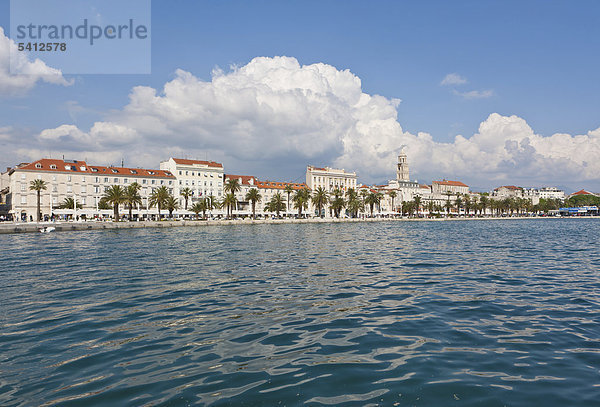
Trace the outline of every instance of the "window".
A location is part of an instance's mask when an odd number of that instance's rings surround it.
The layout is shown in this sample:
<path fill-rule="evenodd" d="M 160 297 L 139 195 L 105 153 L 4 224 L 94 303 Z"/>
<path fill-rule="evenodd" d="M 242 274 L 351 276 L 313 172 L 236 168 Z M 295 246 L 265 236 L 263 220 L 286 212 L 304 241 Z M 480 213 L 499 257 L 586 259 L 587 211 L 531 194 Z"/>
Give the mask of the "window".
<path fill-rule="evenodd" d="M 131 170 L 129 171 L 133 174 L 137 174 L 138 173 L 137 170 Z"/>
<path fill-rule="evenodd" d="M 26 191 L 26 184 L 21 184 L 21 191 Z"/>
<path fill-rule="evenodd" d="M 155 180 L 153 180 L 155 179 L 151 180 L 151 184 L 155 185 L 153 184 L 155 184 Z"/>
<path fill-rule="evenodd" d="M 179 174 L 180 175 L 182 175 L 182 171 L 180 169 Z"/>
<path fill-rule="evenodd" d="M 128 183 L 128 179 L 126 177 L 123 182 L 125 184 L 127 184 Z"/>
<path fill-rule="evenodd" d="M 40 180 L 42 179 L 42 175 L 40 173 L 38 176 L 37 174 L 37 179 Z"/>
<path fill-rule="evenodd" d="M 94 187 L 94 192 L 97 193 L 101 192 L 100 191 L 100 188 L 97 186 Z"/>
<path fill-rule="evenodd" d="M 164 180 L 161 180 L 160 183 L 162 186 L 164 184 Z"/>
<path fill-rule="evenodd" d="M 147 184 L 147 180 L 145 179 L 143 179 L 142 182 L 142 184 Z"/>
<path fill-rule="evenodd" d="M 172 181 L 170 180 L 168 184 L 171 185 L 172 185 Z"/>
<path fill-rule="evenodd" d="M 50 169 L 57 169 L 56 165 L 52 164 L 50 165 Z"/>
<path fill-rule="evenodd" d="M 52 177 L 52 181 L 57 181 L 57 177 L 55 175 L 53 176 Z"/>
<path fill-rule="evenodd" d="M 100 178 L 98 177 L 96 177 L 95 180 L 96 183 L 99 183 L 100 182 Z"/>
<path fill-rule="evenodd" d="M 21 174 L 21 179 L 24 180 L 26 179 L 26 175 L 25 174 Z"/>
<path fill-rule="evenodd" d="M 58 204 L 58 199 L 57 197 L 53 197 L 52 200 L 53 204 Z"/>
<path fill-rule="evenodd" d="M 86 194 L 86 188 L 87 187 L 83 186 L 81 188 L 81 194 Z"/>
<path fill-rule="evenodd" d="M 183 181 L 181 180 L 179 180 L 179 185 L 182 185 L 183 183 Z"/>
<path fill-rule="evenodd" d="M 82 183 L 85 183 L 86 181 L 85 175 L 83 178 L 82 176 Z"/>
<path fill-rule="evenodd" d="M 21 195 L 21 204 L 27 204 L 27 198 L 24 194 L 22 197 Z"/>
<path fill-rule="evenodd" d="M 113 168 L 112 170 L 111 168 L 112 173 L 118 173 L 118 171 L 117 170 Z"/>
<path fill-rule="evenodd" d="M 35 164 L 35 168 L 39 169 L 43 167 L 42 166 L 40 163 L 36 163 L 38 164 Z"/>
<path fill-rule="evenodd" d="M 113 179 L 114 183 L 119 183 L 119 179 L 117 178 L 115 178 Z"/>
<path fill-rule="evenodd" d="M 91 168 L 91 171 L 94 172 L 98 172 L 98 169 L 96 168 Z"/>
<path fill-rule="evenodd" d="M 189 172 L 187 170 L 185 173 L 186 177 L 187 176 Z"/>
<path fill-rule="evenodd" d="M 72 177 L 70 176 L 71 175 L 67 176 L 67 182 L 71 182 L 72 181 Z"/>
<path fill-rule="evenodd" d="M 72 191 L 72 187 L 73 186 L 69 185 L 67 187 L 67 193 L 71 193 Z"/>
<path fill-rule="evenodd" d="M 58 189 L 56 185 L 53 185 L 52 190 L 52 192 L 58 192 Z"/>

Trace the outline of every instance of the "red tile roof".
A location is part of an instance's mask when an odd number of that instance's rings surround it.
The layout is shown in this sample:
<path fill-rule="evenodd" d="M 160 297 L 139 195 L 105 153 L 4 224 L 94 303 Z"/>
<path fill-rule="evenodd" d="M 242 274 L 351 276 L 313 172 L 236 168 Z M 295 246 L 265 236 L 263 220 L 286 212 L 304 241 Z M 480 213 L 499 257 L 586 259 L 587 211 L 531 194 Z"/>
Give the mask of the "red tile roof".
<path fill-rule="evenodd" d="M 18 168 L 19 170 L 51 172 L 74 173 L 100 174 L 107 175 L 121 175 L 149 177 L 175 178 L 170 172 L 162 170 L 156 170 L 136 168 L 120 167 L 88 166 L 85 161 L 50 159 L 41 159 Z"/>
<path fill-rule="evenodd" d="M 225 180 L 232 179 L 241 179 L 241 185 L 250 185 L 256 186 L 257 182 L 258 184 L 258 180 L 257 178 L 253 176 L 239 175 L 226 174 L 225 176 Z M 250 180 L 252 180 L 252 185 L 250 182 Z"/>
<path fill-rule="evenodd" d="M 522 188 L 516 186 L 510 185 L 512 186 L 502 186 L 494 189 L 496 190 L 496 191 L 500 189 L 500 188 L 504 188 L 512 190 L 521 190 Z"/>
<path fill-rule="evenodd" d="M 583 188 L 582 190 L 572 193 L 571 196 L 578 195 L 593 195 L 593 194 L 589 192 L 584 190 Z"/>
<path fill-rule="evenodd" d="M 93 174 L 133 176 L 154 177 L 158 177 L 175 178 L 169 171 L 163 170 L 156 170 L 136 168 L 119 167 L 115 167 L 93 166 L 93 165 L 88 167 L 89 171 Z"/>
<path fill-rule="evenodd" d="M 269 189 L 281 189 L 281 190 L 285 189 L 286 185 L 291 185 L 293 189 L 298 190 L 303 189 L 308 187 L 305 183 L 295 183 L 279 182 L 267 181 L 263 182 L 261 181 L 257 181 L 257 186 L 258 188 Z"/>
<path fill-rule="evenodd" d="M 452 181 L 445 180 L 441 181 L 433 181 L 433 183 L 440 185 L 457 186 L 464 187 L 468 187 L 467 185 L 459 181 Z"/>
<path fill-rule="evenodd" d="M 173 158 L 173 159 L 176 164 L 189 165 L 193 165 L 197 164 L 204 165 L 211 167 L 223 168 L 223 164 L 212 161 L 208 161 L 196 160 L 185 159 Z"/>

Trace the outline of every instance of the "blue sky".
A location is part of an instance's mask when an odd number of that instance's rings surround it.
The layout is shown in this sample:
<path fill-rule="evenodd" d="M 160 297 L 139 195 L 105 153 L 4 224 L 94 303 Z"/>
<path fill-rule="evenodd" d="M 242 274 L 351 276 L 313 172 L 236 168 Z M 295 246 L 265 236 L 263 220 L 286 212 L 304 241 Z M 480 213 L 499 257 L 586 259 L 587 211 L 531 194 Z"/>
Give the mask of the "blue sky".
<path fill-rule="evenodd" d="M 25 137 L 66 124 L 73 124 L 84 131 L 129 103 L 128 96 L 135 86 L 148 86 L 160 91 L 166 82 L 173 80 L 177 69 L 186 70 L 202 81 L 211 81 L 211 71 L 217 66 L 228 72 L 230 65 L 242 67 L 256 57 L 288 56 L 296 58 L 301 65 L 324 63 L 341 70 L 347 69 L 360 79 L 363 93 L 401 100 L 397 108 L 398 120 L 404 132 L 428 132 L 437 143 L 452 142 L 458 133 L 468 138 L 477 133 L 480 125 L 491 113 L 522 118 L 538 135 L 549 137 L 556 133 L 585 134 L 600 127 L 600 26 L 597 22 L 600 6 L 597 1 L 440 1 L 287 1 L 152 1 L 152 75 L 79 75 L 66 77 L 76 82 L 69 86 L 40 83 L 22 95 L 0 97 L 0 127 L 10 127 L 12 133 Z M 238 172 L 248 168 L 266 175 L 268 169 L 233 158 L 230 166 Z M 9 1 L 0 0 L 0 24 L 8 34 Z M 441 86 L 441 81 L 452 72 L 467 80 L 463 85 Z M 2 166 L 13 165 L 14 154 L 3 154 L 0 158 Z M 293 177 L 300 170 L 293 168 L 281 171 L 282 176 Z M 579 184 L 595 187 L 597 181 L 583 178 Z M 384 174 L 373 173 L 366 178 L 385 179 Z M 10 141 L 1 146 L 11 150 Z M 448 175 L 465 176 L 461 171 Z M 539 183 L 550 182 L 546 176 Z"/>

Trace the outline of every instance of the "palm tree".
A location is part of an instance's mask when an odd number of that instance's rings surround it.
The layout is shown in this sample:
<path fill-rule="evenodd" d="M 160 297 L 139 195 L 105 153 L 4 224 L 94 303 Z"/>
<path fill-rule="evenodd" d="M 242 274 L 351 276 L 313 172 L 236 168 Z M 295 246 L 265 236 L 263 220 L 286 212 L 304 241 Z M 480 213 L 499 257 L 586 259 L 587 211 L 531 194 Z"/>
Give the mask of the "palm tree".
<path fill-rule="evenodd" d="M 185 210 L 187 210 L 188 206 L 188 200 L 192 195 L 193 197 L 193 191 L 188 187 L 186 187 L 182 189 L 181 188 L 180 195 L 184 197 L 185 203 Z"/>
<path fill-rule="evenodd" d="M 483 214 L 485 216 L 486 209 L 489 203 L 489 200 L 487 196 L 485 195 L 481 195 L 479 199 L 479 203 L 480 203 Z"/>
<path fill-rule="evenodd" d="M 452 206 L 451 207 L 450 200 L 450 196 L 452 196 L 453 195 L 451 191 L 445 191 L 444 194 L 445 195 L 447 196 L 447 200 L 445 206 L 447 213 L 447 215 L 450 215 L 450 210 Z"/>
<path fill-rule="evenodd" d="M 161 211 L 166 205 L 167 200 L 169 196 L 171 196 L 168 189 L 164 186 L 160 186 L 162 187 L 157 188 L 151 193 L 149 206 L 157 206 L 159 219 L 160 221 L 161 215 Z"/>
<path fill-rule="evenodd" d="M 76 204 L 74 199 L 70 197 L 66 197 L 61 203 L 58 207 L 60 209 L 74 209 L 75 205 L 77 209 L 82 209 L 83 207 L 78 201 Z M 108 205 L 108 209 L 110 209 L 110 205 L 103 200 L 100 201 L 103 202 L 107 205 Z"/>
<path fill-rule="evenodd" d="M 233 203 L 225 205 L 227 208 L 229 215 L 229 209 L 231 209 L 231 215 L 233 215 L 233 211 L 238 202 L 235 196 L 237 192 L 241 191 L 241 187 L 239 181 L 240 180 L 236 178 L 228 179 L 224 187 L 225 194 L 232 194 L 234 199 L 228 199 Z M 223 203 L 225 201 L 224 197 Z"/>
<path fill-rule="evenodd" d="M 104 194 L 102 199 L 103 199 L 109 204 L 113 206 L 114 216 L 114 221 L 119 221 L 119 204 L 125 202 L 126 198 L 126 190 L 119 185 L 114 185 L 107 188 Z"/>
<path fill-rule="evenodd" d="M 459 194 L 458 193 L 455 202 L 456 207 L 457 211 L 457 216 L 460 216 L 460 209 L 461 209 L 463 204 L 463 200 L 461 198 Z"/>
<path fill-rule="evenodd" d="M 362 206 L 362 202 L 357 193 L 353 188 L 349 188 L 346 192 L 346 203 L 348 210 L 350 213 L 351 217 L 357 217 L 359 211 Z"/>
<path fill-rule="evenodd" d="M 381 201 L 382 195 L 381 193 L 371 192 L 366 196 L 365 201 L 366 204 L 369 205 L 370 208 L 371 218 L 373 215 L 374 206 L 379 204 Z"/>
<path fill-rule="evenodd" d="M 229 220 L 230 216 L 230 211 L 232 215 L 232 213 L 233 209 L 237 203 L 238 202 L 233 192 L 230 192 L 226 194 L 221 203 L 222 206 L 226 208 L 227 212 L 227 217 Z"/>
<path fill-rule="evenodd" d="M 247 193 L 245 197 L 245 199 L 251 202 L 252 208 L 253 219 L 255 219 L 255 213 L 256 203 L 261 200 L 262 197 L 259 192 L 257 188 L 251 188 Z"/>
<path fill-rule="evenodd" d="M 302 210 L 308 208 L 308 204 L 310 200 L 310 190 L 306 188 L 302 188 L 304 189 L 297 190 L 293 198 L 294 208 L 298 209 L 298 215 L 302 217 Z"/>
<path fill-rule="evenodd" d="M 421 207 L 421 197 L 418 195 L 414 197 L 415 206 L 416 210 L 416 214 L 418 218 L 419 216 L 419 215 Z"/>
<path fill-rule="evenodd" d="M 278 218 L 281 211 L 285 210 L 286 207 L 282 197 L 280 193 L 277 193 L 272 197 L 270 201 L 267 205 L 266 210 L 270 211 L 271 212 L 276 212 Z"/>
<path fill-rule="evenodd" d="M 432 217 L 435 207 L 435 202 L 432 200 L 431 200 L 427 202 L 427 209 L 430 217 Z"/>
<path fill-rule="evenodd" d="M 172 218 L 172 215 L 173 211 L 179 209 L 179 201 L 173 196 L 169 194 L 169 195 L 165 201 L 165 207 L 169 212 L 169 217 Z"/>
<path fill-rule="evenodd" d="M 328 202 L 329 200 L 328 194 L 326 190 L 322 187 L 318 187 L 311 198 L 313 204 L 317 209 L 318 216 L 321 217 L 322 209 Z"/>
<path fill-rule="evenodd" d="M 195 213 L 196 219 L 198 219 L 198 216 L 201 211 L 205 214 L 206 208 L 207 208 L 206 203 L 206 199 L 203 199 L 201 200 L 190 207 L 190 210 Z"/>
<path fill-rule="evenodd" d="M 333 211 L 336 218 L 339 218 L 341 210 L 345 207 L 346 203 L 342 196 L 335 195 L 333 199 L 330 202 L 330 206 Z"/>
<path fill-rule="evenodd" d="M 394 200 L 397 196 L 397 195 L 396 191 L 393 191 L 393 190 L 389 192 L 389 195 L 391 199 L 392 212 L 395 212 L 394 201 Z"/>
<path fill-rule="evenodd" d="M 235 178 L 231 178 L 230 180 L 229 178 L 225 184 L 224 189 L 226 193 L 232 193 L 234 194 L 242 190 L 239 181 L 239 179 Z"/>
<path fill-rule="evenodd" d="M 36 179 L 36 180 L 31 181 L 29 188 L 31 190 L 36 191 L 37 195 L 37 203 L 36 222 L 40 222 L 41 216 L 41 192 L 42 190 L 46 190 L 47 188 L 46 182 L 40 179 Z"/>
<path fill-rule="evenodd" d="M 290 212 L 290 194 L 294 193 L 294 189 L 291 184 L 287 184 L 285 188 L 284 187 L 284 192 L 287 193 L 287 211 Z"/>
<path fill-rule="evenodd" d="M 130 184 L 125 191 L 125 198 L 124 202 L 125 202 L 129 210 L 129 220 L 132 221 L 132 210 L 135 205 L 142 205 L 142 199 L 139 193 L 141 186 L 137 182 L 133 182 L 135 183 Z"/>
<path fill-rule="evenodd" d="M 464 200 L 464 204 L 465 212 L 466 216 L 469 216 L 472 206 L 472 202 L 470 197 L 469 195 L 465 195 Z"/>

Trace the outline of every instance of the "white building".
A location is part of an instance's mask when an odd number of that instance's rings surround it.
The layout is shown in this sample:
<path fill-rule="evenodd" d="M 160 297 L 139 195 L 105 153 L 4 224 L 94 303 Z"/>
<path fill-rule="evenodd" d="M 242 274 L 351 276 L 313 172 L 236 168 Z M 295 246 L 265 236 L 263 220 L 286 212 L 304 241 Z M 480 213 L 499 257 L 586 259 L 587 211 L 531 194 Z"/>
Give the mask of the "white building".
<path fill-rule="evenodd" d="M 149 196 L 156 187 L 166 186 L 172 194 L 175 183 L 175 179 L 170 172 L 162 170 L 153 170 L 137 168 L 111 167 L 89 165 L 84 161 L 70 160 L 42 159 L 31 163 L 19 165 L 9 171 L 9 182 L 6 200 L 10 202 L 11 212 L 16 219 L 36 219 L 37 193 L 29 189 L 31 182 L 39 178 L 46 182 L 47 189 L 41 192 L 41 207 L 42 217 L 58 213 L 56 209 L 66 198 L 73 198 L 83 209 L 74 210 L 73 214 L 91 217 L 100 213 L 98 205 L 106 189 L 113 185 L 119 185 L 125 188 L 135 182 L 141 186 L 140 193 L 144 205 L 147 206 Z M 136 210 L 135 214 L 139 216 L 157 213 L 153 210 Z M 121 204 L 120 213 L 128 213 L 127 209 Z"/>
<path fill-rule="evenodd" d="M 543 187 L 538 190 L 539 194 L 539 198 L 548 199 L 555 199 L 564 200 L 565 198 L 565 192 L 555 187 Z"/>
<path fill-rule="evenodd" d="M 240 175 L 226 174 L 225 177 L 225 183 L 231 179 L 237 179 L 240 186 L 240 190 L 235 195 L 238 202 L 236 210 L 233 212 L 236 214 L 246 214 L 248 215 L 252 213 L 252 208 L 251 203 L 246 199 L 246 195 L 250 189 L 257 188 L 258 180 L 255 176 Z M 256 210 L 258 214 L 259 206 L 257 202 Z"/>
<path fill-rule="evenodd" d="M 329 193 L 338 188 L 344 193 L 350 188 L 357 189 L 357 176 L 355 172 L 347 172 L 343 169 L 335 169 L 328 167 L 321 168 L 308 165 L 306 173 L 306 185 L 313 191 L 320 187 L 324 188 Z"/>
<path fill-rule="evenodd" d="M 174 191 L 174 196 L 178 198 L 182 207 L 184 204 L 184 199 L 180 194 L 181 190 L 186 187 L 191 189 L 193 193 L 191 200 L 191 204 L 203 197 L 212 196 L 220 200 L 223 196 L 224 170 L 222 164 L 211 161 L 205 161 L 175 158 L 160 162 L 160 169 L 168 171 L 175 176 L 176 181 Z"/>

